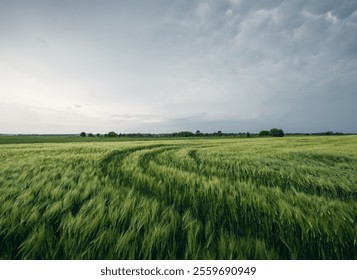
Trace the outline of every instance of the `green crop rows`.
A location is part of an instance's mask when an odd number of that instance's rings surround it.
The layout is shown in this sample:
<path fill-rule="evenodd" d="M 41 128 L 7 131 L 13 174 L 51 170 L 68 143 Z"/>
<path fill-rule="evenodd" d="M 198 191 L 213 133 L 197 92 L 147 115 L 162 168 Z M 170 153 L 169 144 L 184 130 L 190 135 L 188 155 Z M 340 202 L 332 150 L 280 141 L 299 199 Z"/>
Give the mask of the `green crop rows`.
<path fill-rule="evenodd" d="M 342 136 L 338 137 L 303 137 L 252 139 L 205 139 L 150 141 L 77 143 L 19 144 L 0 145 L 0 259 L 356 259 L 357 231 L 357 136 Z"/>

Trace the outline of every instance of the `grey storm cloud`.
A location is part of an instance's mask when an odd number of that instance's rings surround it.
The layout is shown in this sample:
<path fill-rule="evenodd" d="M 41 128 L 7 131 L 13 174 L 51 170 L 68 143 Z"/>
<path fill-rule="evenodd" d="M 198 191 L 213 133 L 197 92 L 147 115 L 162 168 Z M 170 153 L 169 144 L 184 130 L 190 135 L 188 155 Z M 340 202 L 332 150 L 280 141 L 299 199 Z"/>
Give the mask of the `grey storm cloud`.
<path fill-rule="evenodd" d="M 0 0 L 0 132 L 59 133 L 79 132 L 85 129 L 97 132 L 113 130 L 120 132 L 169 132 L 177 130 L 225 131 L 229 132 L 250 131 L 280 127 L 289 132 L 335 131 L 357 132 L 356 90 L 357 52 L 357 1 L 318 0 L 269 0 L 263 1 L 249 0 L 199 1 L 192 0 L 120 1 L 8 1 Z M 69 106 L 79 109 L 71 112 L 70 121 L 68 117 Z M 68 104 L 91 104 L 82 106 Z"/>

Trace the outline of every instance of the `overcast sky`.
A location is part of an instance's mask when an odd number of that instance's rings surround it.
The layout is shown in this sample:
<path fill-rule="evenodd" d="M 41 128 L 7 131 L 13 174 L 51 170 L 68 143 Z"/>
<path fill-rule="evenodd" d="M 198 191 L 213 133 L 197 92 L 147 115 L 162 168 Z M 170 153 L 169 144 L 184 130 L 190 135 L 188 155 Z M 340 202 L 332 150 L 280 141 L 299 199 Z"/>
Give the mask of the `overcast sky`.
<path fill-rule="evenodd" d="M 171 0 L 84 1 L 62 0 L 32 1 L 0 0 L 0 133 L 77 133 L 81 131 L 105 133 L 112 130 L 118 132 L 171 132 L 184 130 L 208 132 L 256 132 L 274 127 L 282 128 L 285 132 L 315 132 L 326 131 L 357 132 L 357 0 L 219 0 L 215 1 Z"/>

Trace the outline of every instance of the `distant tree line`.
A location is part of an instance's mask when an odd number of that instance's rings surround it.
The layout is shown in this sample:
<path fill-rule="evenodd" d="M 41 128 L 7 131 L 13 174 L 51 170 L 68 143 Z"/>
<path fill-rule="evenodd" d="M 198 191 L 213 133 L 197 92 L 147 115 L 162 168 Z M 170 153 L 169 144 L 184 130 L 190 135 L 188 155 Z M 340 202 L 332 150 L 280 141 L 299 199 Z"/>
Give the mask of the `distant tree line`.
<path fill-rule="evenodd" d="M 243 132 L 235 133 L 224 133 L 220 130 L 216 132 L 210 133 L 202 133 L 199 129 L 195 133 L 190 131 L 182 131 L 170 133 L 162 133 L 158 134 L 152 133 L 117 133 L 113 131 L 103 134 L 97 133 L 97 134 L 82 132 L 80 134 L 81 137 L 117 137 L 140 138 L 144 138 L 157 137 L 155 138 L 164 137 L 225 137 L 239 137 L 243 138 L 258 137 L 282 137 L 286 135 L 289 136 L 294 136 L 323 135 L 344 135 L 343 133 L 330 131 L 317 133 L 286 133 L 281 129 L 273 128 L 269 130 L 263 130 L 258 133 Z"/>
<path fill-rule="evenodd" d="M 339 135 L 345 135 L 344 133 L 338 132 L 327 131 L 327 132 L 314 133 L 306 134 L 309 135 L 325 135 L 327 136 L 332 135 L 330 136 Z"/>

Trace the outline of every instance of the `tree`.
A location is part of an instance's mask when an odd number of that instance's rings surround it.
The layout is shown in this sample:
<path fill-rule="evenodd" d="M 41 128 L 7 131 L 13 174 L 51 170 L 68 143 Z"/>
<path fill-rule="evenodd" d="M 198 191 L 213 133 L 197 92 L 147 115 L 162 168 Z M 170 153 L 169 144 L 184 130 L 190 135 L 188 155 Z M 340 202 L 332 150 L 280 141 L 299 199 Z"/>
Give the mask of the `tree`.
<path fill-rule="evenodd" d="M 262 137 L 269 136 L 269 131 L 267 130 L 263 130 L 259 132 L 259 136 Z"/>
<path fill-rule="evenodd" d="M 116 132 L 112 131 L 108 133 L 107 136 L 110 137 L 117 137 L 118 135 Z"/>
<path fill-rule="evenodd" d="M 90 133 L 86 136 L 90 137 L 94 137 L 94 134 Z"/>
<path fill-rule="evenodd" d="M 251 136 L 249 132 L 246 133 L 247 138 L 249 138 Z"/>
<path fill-rule="evenodd" d="M 272 128 L 269 133 L 270 136 L 275 137 L 283 137 L 284 135 L 284 133 L 282 129 L 274 128 Z"/>
<path fill-rule="evenodd" d="M 97 133 L 96 136 L 99 137 L 101 136 L 100 133 Z"/>
<path fill-rule="evenodd" d="M 196 136 L 200 136 L 202 133 L 201 134 L 200 130 L 196 130 L 196 134 L 195 132 Z"/>
<path fill-rule="evenodd" d="M 80 135 L 82 137 L 86 137 L 86 133 L 85 132 L 81 132 Z"/>
<path fill-rule="evenodd" d="M 217 133 L 218 136 L 222 136 L 223 135 L 222 131 L 219 130 Z"/>

